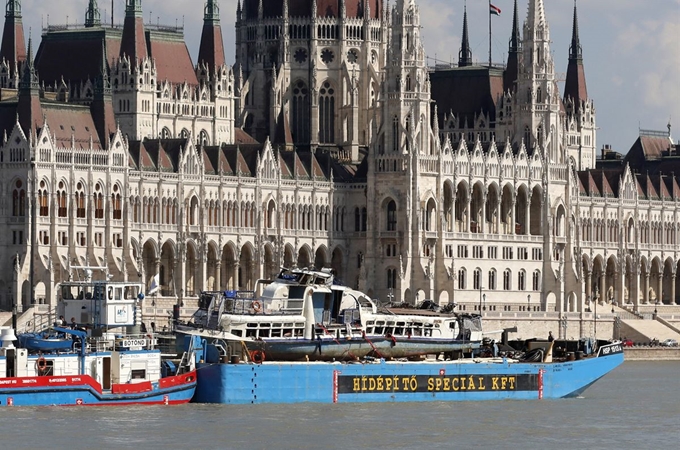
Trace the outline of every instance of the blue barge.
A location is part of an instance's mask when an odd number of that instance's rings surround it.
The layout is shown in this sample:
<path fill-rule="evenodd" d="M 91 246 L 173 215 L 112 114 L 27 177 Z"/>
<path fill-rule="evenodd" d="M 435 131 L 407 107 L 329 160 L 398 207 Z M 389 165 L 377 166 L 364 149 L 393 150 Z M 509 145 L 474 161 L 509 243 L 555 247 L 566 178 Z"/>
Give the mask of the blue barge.
<path fill-rule="evenodd" d="M 621 364 L 624 359 L 621 343 L 600 346 L 597 355 L 582 359 L 557 362 L 525 362 L 504 358 L 477 358 L 446 361 L 433 360 L 400 362 L 379 360 L 358 363 L 322 362 L 264 362 L 259 364 L 249 363 L 199 363 L 197 370 L 197 387 L 193 402 L 234 404 L 287 403 L 331 403 L 441 401 L 526 400 L 569 398 L 579 396 L 591 385 Z"/>

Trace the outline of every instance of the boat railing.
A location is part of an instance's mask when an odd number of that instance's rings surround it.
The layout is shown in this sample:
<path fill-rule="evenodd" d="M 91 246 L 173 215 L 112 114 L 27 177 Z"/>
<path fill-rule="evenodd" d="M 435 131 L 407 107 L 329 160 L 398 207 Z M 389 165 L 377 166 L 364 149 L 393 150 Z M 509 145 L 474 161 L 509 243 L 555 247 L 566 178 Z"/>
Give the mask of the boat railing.
<path fill-rule="evenodd" d="M 225 298 L 223 301 L 222 313 L 244 315 L 253 314 L 276 315 L 297 315 L 302 314 L 304 299 L 274 298 L 245 299 L 241 298 Z"/>
<path fill-rule="evenodd" d="M 24 324 L 24 325 L 17 330 L 18 333 L 39 333 L 44 331 L 55 325 L 57 317 L 55 309 L 48 308 L 46 312 L 42 312 L 34 307 L 33 309 L 33 316 L 31 320 L 29 315 L 29 318 Z"/>
<path fill-rule="evenodd" d="M 105 333 L 101 336 L 87 338 L 88 350 L 92 352 L 101 352 L 115 350 L 152 350 L 156 348 L 158 344 L 156 337 L 151 334 L 135 334 L 117 333 Z"/>

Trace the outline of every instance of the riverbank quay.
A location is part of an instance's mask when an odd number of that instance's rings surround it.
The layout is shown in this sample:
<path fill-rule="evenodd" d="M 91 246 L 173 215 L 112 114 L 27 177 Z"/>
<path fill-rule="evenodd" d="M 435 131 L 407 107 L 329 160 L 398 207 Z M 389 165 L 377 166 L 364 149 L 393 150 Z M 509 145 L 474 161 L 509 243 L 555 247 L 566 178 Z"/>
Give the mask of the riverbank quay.
<path fill-rule="evenodd" d="M 655 347 L 638 346 L 634 347 L 628 347 L 624 348 L 625 361 L 680 361 L 680 347 L 669 348 L 663 347 Z"/>

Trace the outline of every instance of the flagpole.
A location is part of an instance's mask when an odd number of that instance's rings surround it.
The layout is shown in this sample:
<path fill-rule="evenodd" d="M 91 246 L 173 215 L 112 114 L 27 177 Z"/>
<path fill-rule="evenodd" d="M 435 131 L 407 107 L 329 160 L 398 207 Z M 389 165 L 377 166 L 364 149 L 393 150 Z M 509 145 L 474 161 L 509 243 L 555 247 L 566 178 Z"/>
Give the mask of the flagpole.
<path fill-rule="evenodd" d="M 489 68 L 491 68 L 492 64 L 492 27 L 491 0 L 489 0 L 489 13 L 488 11 L 489 19 Z"/>

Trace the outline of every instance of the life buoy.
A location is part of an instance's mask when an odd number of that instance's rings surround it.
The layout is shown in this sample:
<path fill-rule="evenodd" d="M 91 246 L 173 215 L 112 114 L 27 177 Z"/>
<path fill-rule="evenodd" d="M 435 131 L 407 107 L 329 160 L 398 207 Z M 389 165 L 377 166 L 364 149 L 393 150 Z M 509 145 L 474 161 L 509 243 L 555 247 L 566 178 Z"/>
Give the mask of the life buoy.
<path fill-rule="evenodd" d="M 257 364 L 261 364 L 265 359 L 265 352 L 260 350 L 256 350 L 251 352 L 251 360 Z"/>
<path fill-rule="evenodd" d="M 39 374 L 41 374 L 45 372 L 47 368 L 47 362 L 45 358 L 41 356 L 36 362 L 36 364 Z"/>
<path fill-rule="evenodd" d="M 255 312 L 256 313 L 260 311 L 261 309 L 261 303 L 258 301 L 253 301 L 251 304 L 251 306 Z"/>

